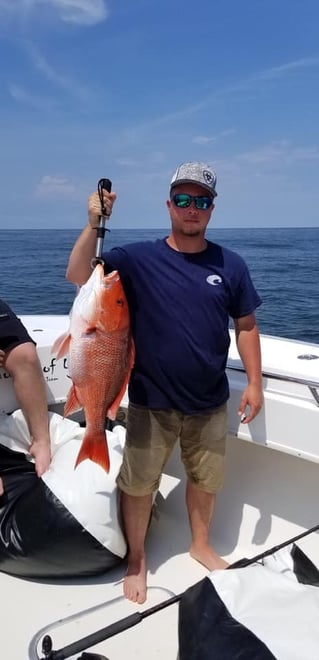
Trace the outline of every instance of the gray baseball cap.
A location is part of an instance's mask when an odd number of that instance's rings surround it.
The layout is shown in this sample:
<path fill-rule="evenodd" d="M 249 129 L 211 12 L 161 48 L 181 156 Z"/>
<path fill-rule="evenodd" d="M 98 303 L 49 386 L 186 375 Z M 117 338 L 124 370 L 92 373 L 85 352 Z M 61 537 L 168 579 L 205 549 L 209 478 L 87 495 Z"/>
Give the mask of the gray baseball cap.
<path fill-rule="evenodd" d="M 184 163 L 179 166 L 173 176 L 170 187 L 171 190 L 177 185 L 185 183 L 195 183 L 208 190 L 213 197 L 217 196 L 215 189 L 217 179 L 216 174 L 208 164 L 201 162 L 190 162 L 188 163 Z"/>

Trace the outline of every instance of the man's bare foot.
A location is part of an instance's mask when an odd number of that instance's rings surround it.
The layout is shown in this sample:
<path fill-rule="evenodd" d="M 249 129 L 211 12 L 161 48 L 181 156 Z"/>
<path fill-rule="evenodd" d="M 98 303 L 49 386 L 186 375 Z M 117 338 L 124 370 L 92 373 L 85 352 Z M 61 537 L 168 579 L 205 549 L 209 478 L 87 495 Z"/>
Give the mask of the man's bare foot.
<path fill-rule="evenodd" d="M 214 548 L 209 546 L 198 548 L 192 545 L 190 548 L 189 552 L 192 558 L 196 560 L 200 563 L 204 565 L 208 570 L 212 571 L 218 569 L 225 569 L 230 565 L 212 549 Z"/>
<path fill-rule="evenodd" d="M 35 461 L 35 467 L 38 478 L 39 477 L 48 470 L 50 463 L 51 458 L 50 451 L 50 447 L 47 441 L 36 441 L 34 440 L 30 447 L 30 454 L 34 457 Z"/>
<path fill-rule="evenodd" d="M 0 498 L 4 493 L 4 491 L 3 482 L 0 476 Z"/>
<path fill-rule="evenodd" d="M 145 603 L 146 597 L 146 571 L 145 560 L 144 558 L 139 561 L 129 561 L 126 575 L 124 579 L 124 587 L 123 585 L 124 596 L 128 599 L 139 604 Z"/>

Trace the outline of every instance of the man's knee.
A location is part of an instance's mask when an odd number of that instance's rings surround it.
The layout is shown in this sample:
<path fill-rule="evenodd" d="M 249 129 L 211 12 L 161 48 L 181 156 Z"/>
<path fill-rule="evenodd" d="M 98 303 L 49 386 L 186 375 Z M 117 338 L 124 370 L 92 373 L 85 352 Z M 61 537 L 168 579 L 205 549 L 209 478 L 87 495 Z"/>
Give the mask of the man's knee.
<path fill-rule="evenodd" d="M 40 364 L 38 356 L 35 345 L 31 342 L 25 342 L 17 345 L 12 348 L 7 354 L 4 361 L 4 368 L 13 376 L 15 375 L 16 371 L 27 368 L 31 367 L 39 369 Z"/>

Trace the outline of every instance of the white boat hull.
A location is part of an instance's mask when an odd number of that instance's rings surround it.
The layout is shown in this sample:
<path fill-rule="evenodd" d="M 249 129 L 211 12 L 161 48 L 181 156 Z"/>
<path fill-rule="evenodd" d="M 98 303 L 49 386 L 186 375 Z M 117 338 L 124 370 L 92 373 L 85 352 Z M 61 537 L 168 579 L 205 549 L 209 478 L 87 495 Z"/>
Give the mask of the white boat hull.
<path fill-rule="evenodd" d="M 67 359 L 63 358 L 59 361 L 51 352 L 51 348 L 56 338 L 63 334 L 68 330 L 69 324 L 68 316 L 63 315 L 49 316 L 41 316 L 32 315 L 20 317 L 25 326 L 26 326 L 31 337 L 36 343 L 39 356 L 42 365 L 43 373 L 47 387 L 47 397 L 49 406 L 53 408 L 65 402 L 66 395 L 70 387 L 70 381 L 68 374 Z M 11 412 L 17 408 L 18 404 L 15 397 L 12 380 L 4 370 L 0 367 L 0 411 L 7 412 Z"/>
<path fill-rule="evenodd" d="M 231 394 L 229 404 L 229 434 L 227 442 L 227 467 L 225 487 L 218 497 L 211 538 L 216 550 L 230 562 L 246 557 L 252 557 L 318 524 L 319 440 L 319 406 L 315 396 L 319 391 L 319 346 L 269 337 L 262 337 L 265 407 L 254 422 L 248 426 L 241 424 L 237 413 L 239 399 L 246 382 L 232 334 L 228 371 Z M 4 660 L 35 660 L 42 655 L 40 642 L 50 623 L 54 623 L 51 633 L 55 650 L 138 610 L 143 610 L 184 591 L 188 587 L 207 575 L 207 571 L 188 556 L 189 530 L 184 501 L 185 476 L 176 450 L 166 467 L 157 501 L 156 512 L 148 533 L 147 547 L 149 576 L 148 600 L 143 607 L 127 602 L 122 596 L 122 580 L 125 570 L 124 564 L 100 577 L 75 580 L 30 581 L 0 574 L 1 599 L 5 604 L 0 635 L 0 647 Z M 91 650 L 113 660 L 129 658 L 176 660 L 178 649 L 177 617 L 178 607 L 177 603 L 143 620 L 141 624 L 97 645 Z M 47 384 L 49 406 L 61 412 L 70 383 L 65 362 L 54 362 L 50 350 L 52 343 L 68 326 L 68 317 L 21 317 L 37 342 L 39 354 Z M 17 407 L 10 381 L 0 371 L 0 397 L 2 409 L 9 413 Z M 319 568 L 319 535 L 313 533 L 298 543 Z M 314 359 L 300 359 L 298 355 L 315 355 Z M 83 610 L 88 611 L 84 617 L 75 613 Z M 76 617 L 68 622 L 62 621 L 72 615 Z M 19 636 L 15 633 L 18 620 Z"/>

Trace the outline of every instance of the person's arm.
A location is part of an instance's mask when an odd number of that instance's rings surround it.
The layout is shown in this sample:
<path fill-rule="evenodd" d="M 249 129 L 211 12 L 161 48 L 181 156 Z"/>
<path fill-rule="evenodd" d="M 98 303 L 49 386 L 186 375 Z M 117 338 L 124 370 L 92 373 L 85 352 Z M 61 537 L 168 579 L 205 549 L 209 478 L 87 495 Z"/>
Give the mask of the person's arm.
<path fill-rule="evenodd" d="M 261 361 L 261 354 L 259 333 L 254 313 L 234 320 L 236 340 L 238 351 L 244 366 L 247 376 L 248 383 L 242 395 L 238 413 L 241 417 L 246 416 L 242 423 L 249 423 L 259 412 L 263 404 L 262 382 Z M 249 410 L 246 412 L 247 406 Z"/>
<path fill-rule="evenodd" d="M 80 286 L 84 284 L 90 276 L 92 271 L 91 266 L 91 262 L 95 255 L 97 240 L 97 234 L 96 230 L 99 225 L 99 219 L 101 215 L 101 203 L 99 197 L 98 192 L 94 192 L 89 198 L 88 203 L 88 223 L 75 243 L 70 255 L 66 273 L 66 279 Z M 107 218 L 111 215 L 113 205 L 116 198 L 116 193 L 109 193 L 105 190 L 103 190 L 104 205 L 107 212 Z"/>

